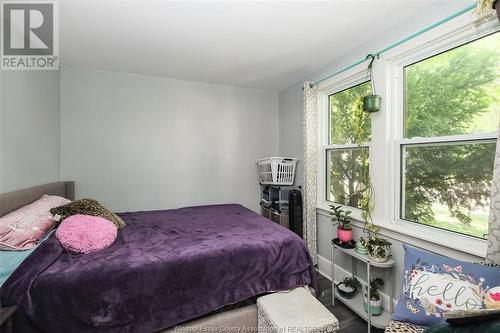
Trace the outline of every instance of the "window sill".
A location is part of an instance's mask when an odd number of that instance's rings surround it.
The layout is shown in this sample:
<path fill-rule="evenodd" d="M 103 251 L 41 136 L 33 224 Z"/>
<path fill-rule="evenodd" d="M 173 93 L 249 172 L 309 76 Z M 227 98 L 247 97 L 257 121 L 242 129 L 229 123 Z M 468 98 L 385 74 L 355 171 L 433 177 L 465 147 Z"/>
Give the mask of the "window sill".
<path fill-rule="evenodd" d="M 482 258 L 485 258 L 488 241 L 473 237 L 431 227 L 410 222 L 402 221 L 388 222 L 374 221 L 375 225 L 380 228 L 380 233 L 384 236 L 400 240 L 400 241 L 423 248 L 427 248 L 422 243 L 430 243 L 442 247 L 462 252 Z M 359 209 L 352 209 L 353 213 L 353 224 L 358 227 L 363 228 L 364 224 L 361 220 Z M 317 206 L 317 213 L 330 218 L 328 207 Z"/>

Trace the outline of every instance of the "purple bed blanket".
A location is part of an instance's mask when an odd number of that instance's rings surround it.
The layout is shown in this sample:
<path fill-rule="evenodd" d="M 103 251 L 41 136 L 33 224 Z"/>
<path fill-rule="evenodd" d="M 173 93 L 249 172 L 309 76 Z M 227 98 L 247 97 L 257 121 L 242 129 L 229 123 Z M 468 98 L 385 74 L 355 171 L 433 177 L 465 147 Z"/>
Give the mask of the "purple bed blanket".
<path fill-rule="evenodd" d="M 239 205 L 215 205 L 156 211 L 149 211 L 119 214 L 127 223 L 112 246 L 100 252 L 82 255 L 64 251 L 53 234 L 26 259 L 2 286 L 0 296 L 2 306 L 19 305 L 14 319 L 15 332 L 141 332 L 153 332 L 206 314 L 226 305 L 233 304 L 259 294 L 315 284 L 314 270 L 303 240 L 290 231 Z"/>

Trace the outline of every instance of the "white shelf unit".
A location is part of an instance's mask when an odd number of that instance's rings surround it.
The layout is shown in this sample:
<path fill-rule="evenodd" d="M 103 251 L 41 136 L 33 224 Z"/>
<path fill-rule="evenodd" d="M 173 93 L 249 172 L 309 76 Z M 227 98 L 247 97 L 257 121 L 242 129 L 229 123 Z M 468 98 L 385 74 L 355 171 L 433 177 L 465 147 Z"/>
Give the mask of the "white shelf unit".
<path fill-rule="evenodd" d="M 335 244 L 332 239 L 332 304 L 333 306 L 336 298 L 342 302 L 360 316 L 367 321 L 368 333 L 371 333 L 371 326 L 382 329 L 386 327 L 391 317 L 393 310 L 393 304 L 392 300 L 394 296 L 393 275 L 392 269 L 395 263 L 395 261 L 391 258 L 387 261 L 383 263 L 376 262 L 369 259 L 367 255 L 357 253 L 354 249 L 345 249 Z M 334 279 L 335 273 L 335 254 L 337 251 L 351 256 L 352 260 L 352 276 L 357 276 L 357 261 L 365 262 L 367 269 L 367 294 L 370 295 L 370 287 L 371 271 L 372 267 L 384 268 L 389 270 L 390 276 L 388 285 L 390 289 L 390 298 L 389 311 L 384 307 L 383 312 L 377 316 L 372 315 L 370 312 L 364 309 L 364 288 L 357 293 L 354 298 L 348 299 L 336 294 L 335 290 L 336 290 Z"/>

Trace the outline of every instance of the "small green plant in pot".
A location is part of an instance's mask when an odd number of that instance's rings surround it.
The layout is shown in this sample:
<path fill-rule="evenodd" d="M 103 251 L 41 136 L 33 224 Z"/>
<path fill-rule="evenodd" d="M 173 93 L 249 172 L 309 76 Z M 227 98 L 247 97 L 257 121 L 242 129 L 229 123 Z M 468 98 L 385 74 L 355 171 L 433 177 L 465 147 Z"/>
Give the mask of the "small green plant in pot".
<path fill-rule="evenodd" d="M 368 252 L 368 256 L 371 260 L 382 263 L 387 261 L 390 257 L 391 253 L 391 247 L 392 243 L 391 243 L 385 239 L 378 237 L 375 233 L 369 236 L 367 248 Z"/>
<path fill-rule="evenodd" d="M 376 316 L 381 314 L 383 310 L 382 304 L 382 300 L 379 293 L 380 289 L 384 286 L 384 281 L 380 278 L 375 278 L 370 281 L 370 296 L 369 307 L 368 304 L 367 290 L 364 296 L 364 308 L 368 313 L 368 307 L 371 314 Z"/>
<path fill-rule="evenodd" d="M 344 298 L 350 299 L 354 297 L 356 295 L 357 291 L 361 289 L 361 284 L 359 280 L 355 277 L 345 277 L 342 282 L 338 283 L 336 287 L 340 296 Z"/>
<path fill-rule="evenodd" d="M 340 206 L 330 205 L 331 209 L 330 215 L 332 216 L 331 220 L 333 225 L 337 225 L 337 236 L 339 240 L 343 243 L 350 243 L 352 240 L 351 212 L 350 210 L 345 210 Z"/>
<path fill-rule="evenodd" d="M 368 243 L 368 239 L 364 238 L 365 237 L 360 237 L 360 238 L 356 244 L 356 246 L 355 250 L 357 253 L 364 254 L 364 255 L 368 254 L 368 250 L 367 247 Z"/>

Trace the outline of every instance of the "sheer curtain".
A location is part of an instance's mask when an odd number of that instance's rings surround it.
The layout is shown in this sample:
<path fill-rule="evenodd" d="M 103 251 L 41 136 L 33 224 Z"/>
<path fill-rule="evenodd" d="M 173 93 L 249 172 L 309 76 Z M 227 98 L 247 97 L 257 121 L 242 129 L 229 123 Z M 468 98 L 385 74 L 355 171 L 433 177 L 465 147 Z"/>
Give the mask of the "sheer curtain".
<path fill-rule="evenodd" d="M 486 260 L 489 263 L 500 264 L 500 140 L 497 139 L 496 154 L 495 158 L 491 193 L 491 197 L 489 218 L 488 241 L 488 246 Z"/>
<path fill-rule="evenodd" d="M 303 232 L 304 238 L 312 258 L 315 264 L 317 263 L 317 226 L 316 222 L 317 184 L 318 142 L 318 120 L 317 97 L 317 86 L 313 85 L 309 82 L 305 82 L 303 88 L 303 127 L 304 163 L 303 216 L 304 223 L 303 228 Z"/>

